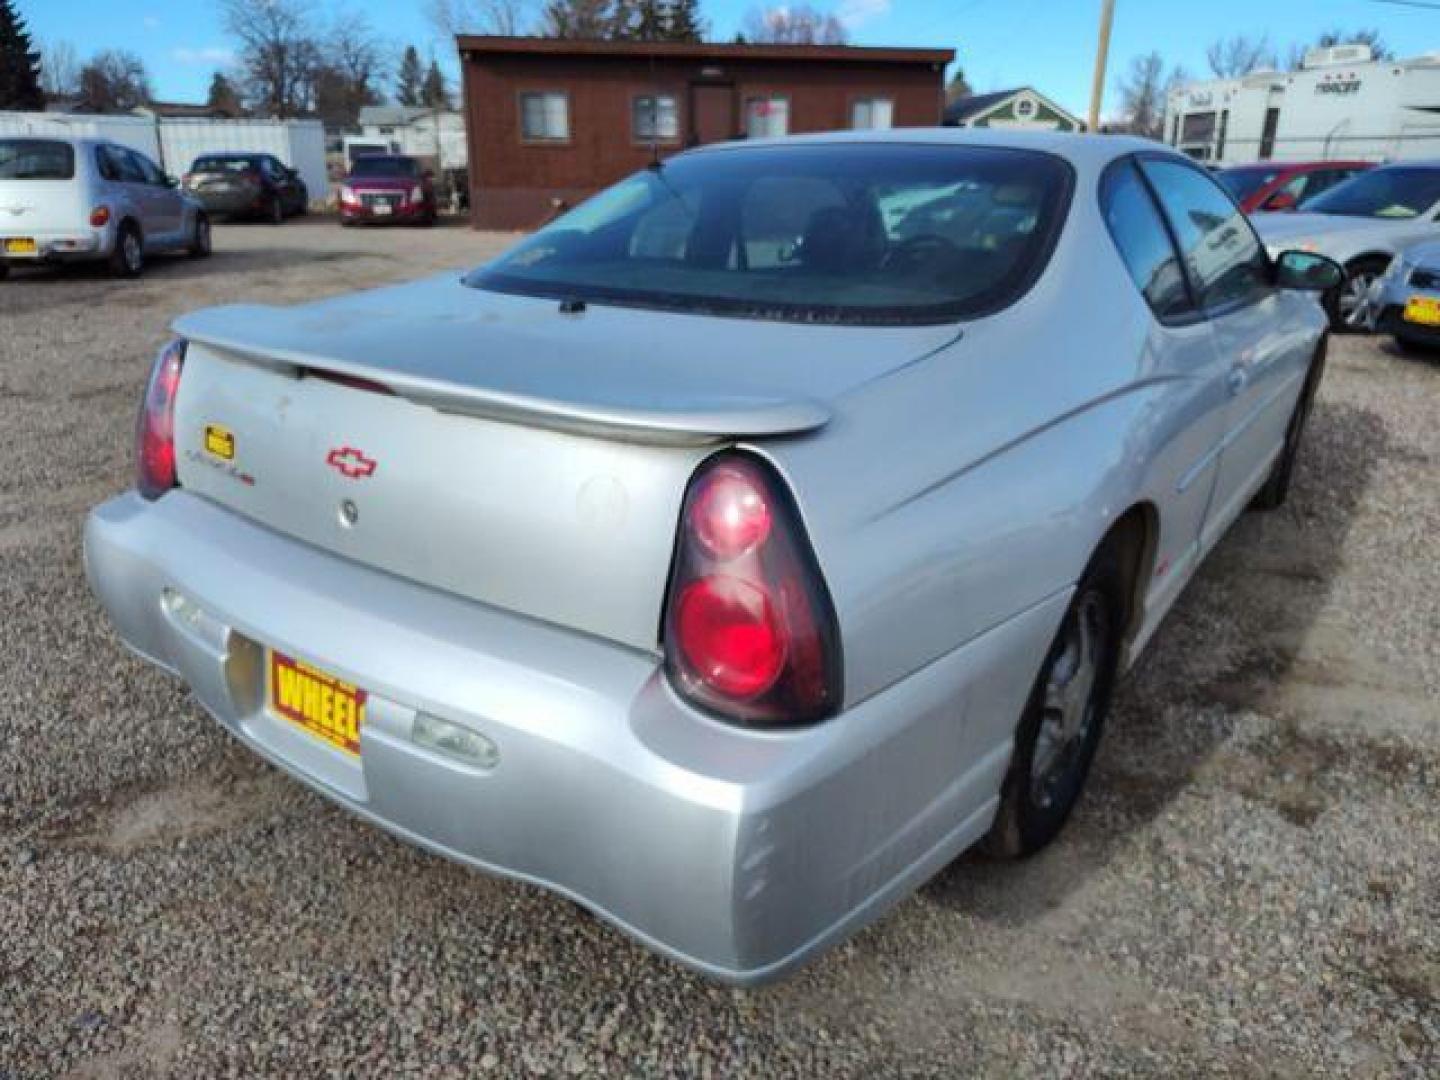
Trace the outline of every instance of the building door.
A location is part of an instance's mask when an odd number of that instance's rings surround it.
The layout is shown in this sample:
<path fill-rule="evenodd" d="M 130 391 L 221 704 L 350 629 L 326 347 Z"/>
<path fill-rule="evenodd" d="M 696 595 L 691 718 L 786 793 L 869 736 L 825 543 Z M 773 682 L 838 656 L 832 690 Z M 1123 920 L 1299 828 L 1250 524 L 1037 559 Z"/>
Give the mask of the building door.
<path fill-rule="evenodd" d="M 691 84 L 691 144 L 702 144 L 726 140 L 734 137 L 736 133 L 734 89 L 729 84 Z"/>
<path fill-rule="evenodd" d="M 1280 112 L 1279 108 L 1271 107 L 1266 110 L 1258 156 L 1260 160 L 1267 160 L 1272 157 Z"/>

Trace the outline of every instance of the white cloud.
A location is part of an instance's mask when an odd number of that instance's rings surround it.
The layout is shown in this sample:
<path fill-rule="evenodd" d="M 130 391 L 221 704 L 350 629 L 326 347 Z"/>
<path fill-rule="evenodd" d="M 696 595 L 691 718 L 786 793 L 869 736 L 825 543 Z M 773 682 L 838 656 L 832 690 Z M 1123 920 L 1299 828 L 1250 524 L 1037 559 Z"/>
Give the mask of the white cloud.
<path fill-rule="evenodd" d="M 842 0 L 836 11 L 837 18 L 849 29 L 854 29 L 865 23 L 884 16 L 890 12 L 893 0 Z"/>
<path fill-rule="evenodd" d="M 181 65 L 200 65 L 228 66 L 236 60 L 234 50 L 223 46 L 204 46 L 202 47 L 177 47 L 171 51 L 171 58 Z"/>

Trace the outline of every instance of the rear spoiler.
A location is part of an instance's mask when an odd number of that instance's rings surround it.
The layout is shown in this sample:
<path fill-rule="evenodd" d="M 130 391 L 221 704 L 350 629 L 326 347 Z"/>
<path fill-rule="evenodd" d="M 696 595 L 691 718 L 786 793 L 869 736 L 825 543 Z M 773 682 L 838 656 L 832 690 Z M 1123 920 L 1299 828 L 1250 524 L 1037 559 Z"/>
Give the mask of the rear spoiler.
<path fill-rule="evenodd" d="M 738 439 L 797 434 L 823 427 L 832 417 L 827 407 L 811 399 L 784 399 L 689 393 L 681 400 L 665 400 L 666 391 L 657 392 L 644 404 L 587 401 L 560 393 L 535 394 L 422 375 L 380 365 L 348 361 L 295 348 L 273 345 L 260 346 L 207 325 L 206 311 L 177 319 L 173 329 L 181 336 L 229 360 L 264 367 L 296 379 L 317 376 L 394 395 L 438 411 L 615 440 L 655 445 L 702 445 Z"/>

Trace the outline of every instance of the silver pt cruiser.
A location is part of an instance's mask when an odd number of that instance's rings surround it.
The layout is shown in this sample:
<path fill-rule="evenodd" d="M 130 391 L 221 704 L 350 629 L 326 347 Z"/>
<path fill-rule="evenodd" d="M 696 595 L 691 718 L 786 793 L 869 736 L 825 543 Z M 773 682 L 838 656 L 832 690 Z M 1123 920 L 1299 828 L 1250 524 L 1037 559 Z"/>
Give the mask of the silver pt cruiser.
<path fill-rule="evenodd" d="M 681 154 L 621 182 L 477 270 L 289 308 L 236 305 L 186 315 L 152 370 L 138 427 L 138 487 L 93 511 L 84 540 L 91 584 L 130 648 L 185 680 L 206 709 L 244 744 L 359 815 L 443 855 L 566 893 L 657 950 L 719 978 L 750 983 L 781 975 L 879 915 L 971 845 L 1021 857 L 1053 839 L 1080 796 L 1117 677 L 1140 651 L 1202 558 L 1244 508 L 1283 500 L 1324 361 L 1326 319 L 1314 295 L 1340 281 L 1333 262 L 1296 251 L 1272 261 L 1231 199 L 1201 168 L 1152 144 L 1120 138 L 906 130 L 724 145 Z"/>

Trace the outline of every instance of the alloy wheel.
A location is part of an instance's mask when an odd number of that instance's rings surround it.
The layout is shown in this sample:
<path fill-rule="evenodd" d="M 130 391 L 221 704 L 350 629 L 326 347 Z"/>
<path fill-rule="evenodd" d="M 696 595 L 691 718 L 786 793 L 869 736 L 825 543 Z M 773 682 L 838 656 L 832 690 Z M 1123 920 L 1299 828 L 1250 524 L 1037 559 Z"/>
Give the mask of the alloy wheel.
<path fill-rule="evenodd" d="M 1369 303 L 1369 290 L 1378 275 L 1371 270 L 1356 270 L 1350 274 L 1342 287 L 1337 301 L 1340 318 L 1348 329 L 1363 329 L 1368 325 Z"/>

